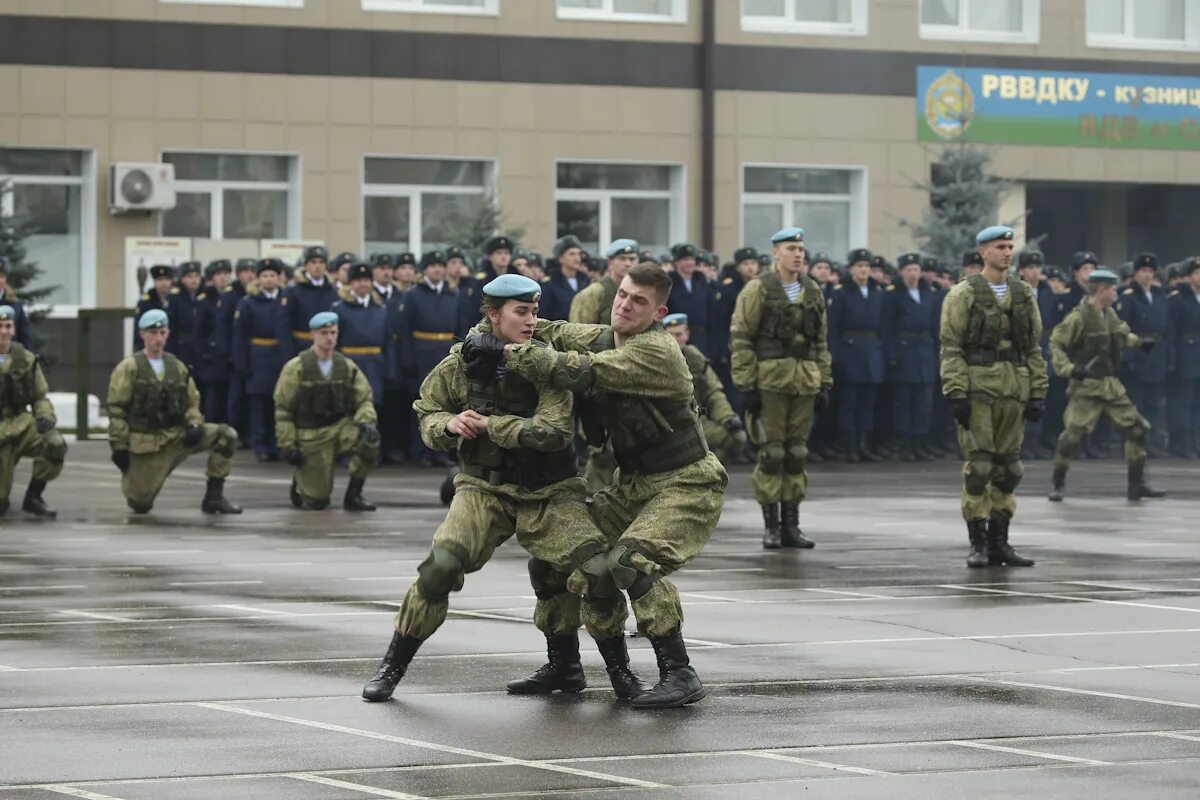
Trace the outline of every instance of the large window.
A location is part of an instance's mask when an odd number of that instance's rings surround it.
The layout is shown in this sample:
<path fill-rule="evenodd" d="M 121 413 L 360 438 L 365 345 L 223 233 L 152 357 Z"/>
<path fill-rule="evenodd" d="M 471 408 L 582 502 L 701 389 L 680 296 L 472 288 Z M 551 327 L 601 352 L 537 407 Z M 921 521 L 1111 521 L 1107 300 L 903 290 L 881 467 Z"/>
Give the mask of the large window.
<path fill-rule="evenodd" d="M 741 0 L 742 26 L 744 30 L 777 33 L 781 32 L 842 35 L 866 35 L 868 26 L 868 0 Z"/>
<path fill-rule="evenodd" d="M 223 239 L 284 239 L 300 237 L 298 180 L 299 166 L 296 157 L 282 155 L 197 152 L 175 152 L 163 154 L 163 161 L 175 165 L 177 205 L 162 214 L 161 233 L 166 236 Z"/>
<path fill-rule="evenodd" d="M 637 240 L 641 247 L 660 253 L 666 251 L 672 242 L 683 238 L 682 167 L 674 165 L 592 162 L 558 162 L 556 172 L 556 237 L 575 234 L 589 252 L 595 254 L 619 237 Z"/>
<path fill-rule="evenodd" d="M 807 249 L 811 252 L 826 251 L 839 261 L 853 247 L 865 245 L 867 232 L 866 220 L 865 171 L 858 169 L 769 165 L 745 165 L 743 171 L 742 216 L 742 245 L 770 249 L 770 236 L 782 228 L 795 225 L 804 228 Z"/>
<path fill-rule="evenodd" d="M 562 19 L 641 22 L 687 22 L 687 0 L 556 0 L 557 16 Z"/>
<path fill-rule="evenodd" d="M 1039 0 L 920 0 L 920 34 L 922 38 L 950 39 L 964 41 L 1037 42 L 1039 37 Z"/>
<path fill-rule="evenodd" d="M 362 8 L 366 11 L 381 11 L 448 14 L 489 15 L 493 16 L 499 13 L 499 0 L 362 0 Z M 520 3 L 525 0 L 515 0 Z"/>
<path fill-rule="evenodd" d="M 57 287 L 46 299 L 46 303 L 69 306 L 94 305 L 95 299 L 94 248 L 95 210 L 93 160 L 90 152 L 66 150 L 0 148 L 0 216 L 13 219 L 24 226 L 28 234 L 24 241 L 26 263 L 34 263 L 42 272 L 30 288 Z"/>
<path fill-rule="evenodd" d="M 411 251 L 417 254 L 458 244 L 495 195 L 495 163 L 484 160 L 366 157 L 364 168 L 364 254 Z"/>
<path fill-rule="evenodd" d="M 1087 0 L 1087 42 L 1088 46 L 1147 49 L 1200 49 L 1200 2 L 1192 0 Z"/>

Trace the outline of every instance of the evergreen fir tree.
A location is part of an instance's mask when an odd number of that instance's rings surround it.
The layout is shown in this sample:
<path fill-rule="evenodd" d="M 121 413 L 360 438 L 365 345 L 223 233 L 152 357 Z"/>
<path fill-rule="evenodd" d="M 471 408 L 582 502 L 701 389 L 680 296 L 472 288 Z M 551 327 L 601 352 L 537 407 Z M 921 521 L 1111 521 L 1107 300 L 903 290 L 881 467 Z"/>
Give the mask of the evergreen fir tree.
<path fill-rule="evenodd" d="M 0 256 L 7 264 L 7 286 L 25 306 L 25 310 L 32 321 L 44 318 L 47 312 L 46 308 L 34 310 L 31 306 L 45 299 L 59 287 L 55 286 L 32 288 L 43 271 L 37 264 L 26 260 L 27 252 L 24 243 L 27 237 L 37 232 L 27 219 L 15 214 L 7 215 L 0 211 Z M 11 207 L 7 197 L 12 191 L 11 184 L 0 182 L 0 209 Z"/>
<path fill-rule="evenodd" d="M 493 196 L 487 196 L 476 215 L 472 218 L 464 220 L 462 225 L 458 228 L 459 236 L 458 244 L 471 255 L 482 255 L 487 241 L 500 233 L 519 243 L 526 232 L 524 227 L 506 227 L 506 218 Z"/>

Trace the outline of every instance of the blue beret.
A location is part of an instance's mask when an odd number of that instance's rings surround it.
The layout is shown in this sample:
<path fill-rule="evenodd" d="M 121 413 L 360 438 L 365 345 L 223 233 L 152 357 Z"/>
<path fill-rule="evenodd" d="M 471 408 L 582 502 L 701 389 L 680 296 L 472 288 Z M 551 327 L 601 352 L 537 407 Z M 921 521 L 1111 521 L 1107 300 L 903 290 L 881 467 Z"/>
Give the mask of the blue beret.
<path fill-rule="evenodd" d="M 138 326 L 139 330 L 145 330 L 155 328 L 168 328 L 168 317 L 165 311 L 160 309 L 152 309 L 145 312 L 140 318 L 138 322 Z"/>
<path fill-rule="evenodd" d="M 1087 279 L 1089 283 L 1101 283 L 1117 285 L 1119 281 L 1118 275 L 1106 269 L 1097 269 L 1090 273 Z"/>
<path fill-rule="evenodd" d="M 999 225 L 995 225 L 986 228 L 979 232 L 976 237 L 976 244 L 981 246 L 990 242 L 998 240 L 1006 240 L 1011 241 L 1014 237 L 1014 233 L 1013 229 L 1007 226 Z"/>
<path fill-rule="evenodd" d="M 16 313 L 14 308 L 9 305 L 0 305 L 0 320 L 15 320 Z"/>
<path fill-rule="evenodd" d="M 804 232 L 802 228 L 796 227 L 787 227 L 773 234 L 770 240 L 772 244 L 776 244 L 787 241 L 803 242 L 804 238 Z"/>
<path fill-rule="evenodd" d="M 337 314 L 331 311 L 322 311 L 312 316 L 309 321 L 309 326 L 310 330 L 317 330 L 338 324 L 339 320 Z"/>
<path fill-rule="evenodd" d="M 496 299 L 512 299 L 527 302 L 537 302 L 541 295 L 541 286 L 534 280 L 525 276 L 510 273 L 499 276 L 485 285 L 482 290 L 483 294 Z"/>
<path fill-rule="evenodd" d="M 639 247 L 637 242 L 631 239 L 624 238 L 613 241 L 605 251 L 605 257 L 610 259 L 620 255 L 637 254 Z"/>
<path fill-rule="evenodd" d="M 688 324 L 688 315 L 684 313 L 675 313 L 667 315 L 663 318 L 662 323 L 666 328 Z"/>

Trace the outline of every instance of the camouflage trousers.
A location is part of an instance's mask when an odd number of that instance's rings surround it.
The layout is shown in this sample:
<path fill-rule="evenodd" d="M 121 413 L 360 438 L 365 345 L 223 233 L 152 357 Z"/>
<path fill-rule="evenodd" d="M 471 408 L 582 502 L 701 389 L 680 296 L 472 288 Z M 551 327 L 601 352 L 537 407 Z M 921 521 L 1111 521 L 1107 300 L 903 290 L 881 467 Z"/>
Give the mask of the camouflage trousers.
<path fill-rule="evenodd" d="M 1057 441 L 1054 463 L 1058 467 L 1067 467 L 1083 442 L 1097 424 L 1102 414 L 1106 415 L 1114 425 L 1126 431 L 1125 456 L 1127 463 L 1137 463 L 1146 460 L 1145 446 L 1150 430 L 1150 423 L 1139 412 L 1123 390 L 1118 397 L 1071 396 L 1064 417 L 1064 429 Z"/>
<path fill-rule="evenodd" d="M 175 468 L 193 454 L 208 451 L 209 455 L 206 470 L 207 478 L 226 478 L 231 470 L 231 458 L 237 445 L 237 433 L 231 426 L 205 423 L 202 438 L 196 445 L 189 447 L 183 443 L 184 430 L 180 428 L 178 433 L 166 441 L 160 449 L 149 453 L 131 453 L 129 467 L 122 477 L 122 491 L 131 509 L 143 513 L 150 510 L 166 479 Z"/>
<path fill-rule="evenodd" d="M 66 447 L 61 434 L 54 430 L 45 435 L 38 433 L 30 414 L 29 425 L 12 437 L 0 442 L 0 505 L 7 504 L 11 491 L 16 465 L 22 457 L 30 457 L 34 458 L 31 476 L 33 480 L 47 482 L 54 480 L 61 473 Z M 58 442 L 57 446 L 46 441 L 48 436 L 56 437 Z"/>
<path fill-rule="evenodd" d="M 305 501 L 317 505 L 327 504 L 332 493 L 335 466 L 340 458 L 346 455 L 352 456 L 349 466 L 349 473 L 352 478 L 367 478 L 378 458 L 379 444 L 368 444 L 362 441 L 358 425 L 348 418 L 334 424 L 317 429 L 298 429 L 297 434 L 297 444 L 303 456 L 303 464 L 293 472 L 298 492 Z"/>
<path fill-rule="evenodd" d="M 701 421 L 706 440 L 710 449 L 718 458 L 724 467 L 736 462 L 740 454 L 744 451 L 746 444 L 745 433 L 740 430 L 732 432 L 726 429 L 723 425 L 703 417 Z"/>
<path fill-rule="evenodd" d="M 616 466 L 615 458 L 609 445 L 605 444 L 599 447 L 588 446 L 588 460 L 583 474 L 589 493 L 596 493 L 614 483 Z"/>
<path fill-rule="evenodd" d="M 815 395 L 790 395 L 769 391 L 761 391 L 762 409 L 756 419 L 762 423 L 763 442 L 759 446 L 758 461 L 752 476 L 756 502 L 762 505 L 778 502 L 802 502 L 806 495 L 808 480 L 806 470 L 807 442 L 812 429 Z"/>
<path fill-rule="evenodd" d="M 580 478 L 567 479 L 537 491 L 527 491 L 510 484 L 495 485 L 461 472 L 455 479 L 456 491 L 445 519 L 434 534 L 430 556 L 418 567 L 418 578 L 406 595 L 394 625 L 398 633 L 424 640 L 433 635 L 447 617 L 450 592 L 462 590 L 466 575 L 482 569 L 497 548 L 515 534 L 519 544 L 531 555 L 530 574 L 537 599 L 533 622 L 547 635 L 575 634 L 579 626 L 581 593 L 568 591 L 567 583 L 583 555 L 607 552 L 607 545 L 586 511 L 586 483 Z"/>
<path fill-rule="evenodd" d="M 971 398 L 970 430 L 956 425 L 958 442 L 966 460 L 963 469 L 964 480 L 961 496 L 962 514 L 967 521 L 985 519 L 995 514 L 1002 514 L 1011 518 L 1016 510 L 1015 491 L 1024 474 L 1020 453 L 1024 432 L 1025 401 L 1012 398 Z"/>

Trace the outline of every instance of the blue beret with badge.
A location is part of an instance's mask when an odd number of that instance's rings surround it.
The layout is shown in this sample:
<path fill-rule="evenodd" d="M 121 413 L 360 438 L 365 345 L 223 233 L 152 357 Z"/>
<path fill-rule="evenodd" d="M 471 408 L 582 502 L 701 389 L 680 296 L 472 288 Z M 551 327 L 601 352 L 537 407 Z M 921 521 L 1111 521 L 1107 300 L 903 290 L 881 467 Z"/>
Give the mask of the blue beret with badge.
<path fill-rule="evenodd" d="M 772 244 L 778 244 L 784 242 L 804 242 L 804 229 L 794 226 L 781 229 L 771 236 L 770 240 Z"/>
<path fill-rule="evenodd" d="M 310 330 L 317 330 L 332 326 L 338 325 L 339 319 L 336 313 L 331 311 L 323 311 L 317 313 L 310 318 L 309 323 Z"/>
<path fill-rule="evenodd" d="M 1015 235 L 1012 228 L 1004 225 L 994 225 L 983 229 L 976 236 L 976 244 L 980 246 L 998 240 L 1012 241 Z"/>
<path fill-rule="evenodd" d="M 684 313 L 674 313 L 663 317 L 662 324 L 667 328 L 686 325 L 688 324 L 688 315 Z"/>
<path fill-rule="evenodd" d="M 14 308 L 9 305 L 0 305 L 0 320 L 15 320 L 16 313 Z"/>
<path fill-rule="evenodd" d="M 165 311 L 160 309 L 152 309 L 145 312 L 138 320 L 138 326 L 139 330 L 155 329 L 168 327 L 168 317 Z"/>
<path fill-rule="evenodd" d="M 482 289 L 483 294 L 494 299 L 509 300 L 516 300 L 524 302 L 537 302 L 541 295 L 541 287 L 539 283 L 523 275 L 509 273 L 500 276 L 487 283 Z"/>
<path fill-rule="evenodd" d="M 1120 279 L 1118 275 L 1106 269 L 1096 269 L 1088 275 L 1087 279 L 1089 283 L 1100 283 L 1113 285 L 1117 285 Z"/>
<path fill-rule="evenodd" d="M 631 239 L 624 238 L 613 241 L 605 251 L 605 257 L 610 259 L 623 255 L 636 255 L 639 248 L 638 243 Z"/>

